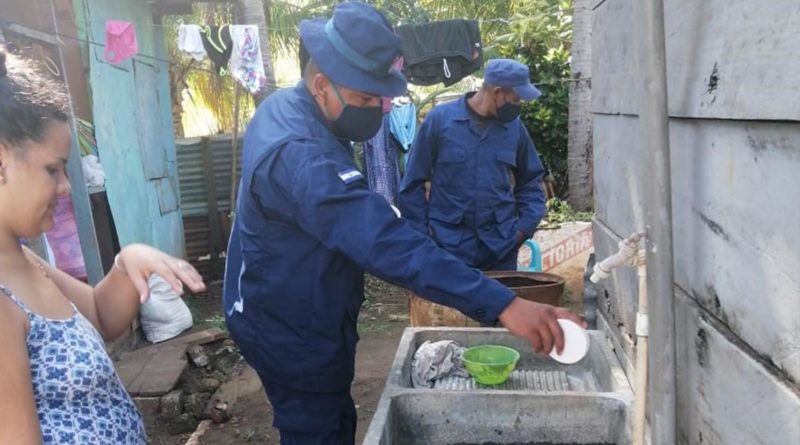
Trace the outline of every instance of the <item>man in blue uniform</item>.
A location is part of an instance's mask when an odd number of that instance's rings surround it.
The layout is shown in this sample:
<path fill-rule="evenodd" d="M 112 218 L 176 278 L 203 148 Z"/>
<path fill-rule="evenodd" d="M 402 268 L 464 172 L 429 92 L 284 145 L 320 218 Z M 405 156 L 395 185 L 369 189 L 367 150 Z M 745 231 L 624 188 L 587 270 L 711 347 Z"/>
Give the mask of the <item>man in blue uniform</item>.
<path fill-rule="evenodd" d="M 400 53 L 400 42 L 383 16 L 365 3 L 349 2 L 336 6 L 332 19 L 307 21 L 300 24 L 301 41 L 311 59 L 304 69 L 304 79 L 293 88 L 276 92 L 260 105 L 248 127 L 244 142 L 242 176 L 235 219 L 228 250 L 224 288 L 224 308 L 229 331 L 247 361 L 257 370 L 274 410 L 274 424 L 280 431 L 282 444 L 353 444 L 357 414 L 349 391 L 354 374 L 358 313 L 363 300 L 363 275 L 365 270 L 439 303 L 451 306 L 478 320 L 493 324 L 498 318 L 513 333 L 529 340 L 536 351 L 547 352 L 564 344 L 556 319 L 561 316 L 582 322 L 581 318 L 565 310 L 514 298 L 513 292 L 442 250 L 398 216 L 381 196 L 371 192 L 353 160 L 352 140 L 365 140 L 376 133 L 382 121 L 381 96 L 399 95 L 407 89 L 404 77 L 390 68 Z"/>
<path fill-rule="evenodd" d="M 540 185 L 544 171 L 530 136 L 519 118 L 520 102 L 537 99 L 542 94 L 530 83 L 528 66 L 513 60 L 496 58 L 487 64 L 483 87 L 477 92 L 469 93 L 457 101 L 437 106 L 429 112 L 418 133 L 400 190 L 399 202 L 402 213 L 420 232 L 431 235 L 437 243 L 469 265 L 484 270 L 517 270 L 517 250 L 524 240 L 531 237 L 545 212 L 545 195 Z M 426 190 L 426 182 L 430 182 L 429 195 Z"/>

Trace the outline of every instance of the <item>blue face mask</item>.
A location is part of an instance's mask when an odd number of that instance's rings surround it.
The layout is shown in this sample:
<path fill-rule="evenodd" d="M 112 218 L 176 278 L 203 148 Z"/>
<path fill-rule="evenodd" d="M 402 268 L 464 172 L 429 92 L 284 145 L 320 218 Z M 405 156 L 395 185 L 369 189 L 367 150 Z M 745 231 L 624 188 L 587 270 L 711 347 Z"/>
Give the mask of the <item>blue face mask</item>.
<path fill-rule="evenodd" d="M 383 111 L 382 106 L 366 107 L 359 107 L 348 104 L 344 101 L 335 84 L 331 83 L 335 93 L 343 108 L 341 113 L 338 118 L 331 120 L 331 127 L 334 134 L 340 138 L 358 142 L 362 142 L 375 136 L 380 129 L 383 121 Z"/>

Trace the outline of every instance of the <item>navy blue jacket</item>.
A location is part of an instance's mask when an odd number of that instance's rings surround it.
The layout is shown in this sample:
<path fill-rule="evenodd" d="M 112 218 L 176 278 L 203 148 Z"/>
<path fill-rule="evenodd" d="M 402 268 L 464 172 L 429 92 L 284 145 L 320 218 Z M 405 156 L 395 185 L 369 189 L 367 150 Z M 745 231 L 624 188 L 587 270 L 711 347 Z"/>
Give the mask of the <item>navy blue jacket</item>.
<path fill-rule="evenodd" d="M 527 238 L 531 237 L 545 213 L 545 196 L 540 184 L 544 171 L 531 138 L 520 119 L 506 123 L 493 118 L 481 129 L 468 110 L 466 101 L 474 92 L 455 101 L 437 106 L 430 111 L 420 128 L 408 162 L 399 195 L 400 210 L 416 229 L 433 237 L 437 243 L 467 263 L 475 265 L 491 263 L 504 257 L 517 246 L 516 231 L 521 232 Z M 491 258 L 481 258 L 480 242 L 495 256 Z M 425 181 L 431 181 L 429 201 L 425 196 Z"/>
<path fill-rule="evenodd" d="M 514 296 L 509 289 L 467 266 L 409 225 L 406 220 L 398 218 L 384 198 L 368 190 L 365 179 L 356 168 L 351 145 L 334 137 L 315 101 L 301 82 L 295 88 L 277 91 L 260 105 L 245 133 L 241 184 L 238 196 L 237 211 L 229 243 L 224 286 L 224 307 L 231 330 L 238 332 L 243 353 L 263 377 L 307 391 L 336 391 L 348 388 L 353 378 L 358 315 L 363 299 L 363 276 L 364 270 L 436 302 L 455 308 L 477 320 L 493 324 Z"/>

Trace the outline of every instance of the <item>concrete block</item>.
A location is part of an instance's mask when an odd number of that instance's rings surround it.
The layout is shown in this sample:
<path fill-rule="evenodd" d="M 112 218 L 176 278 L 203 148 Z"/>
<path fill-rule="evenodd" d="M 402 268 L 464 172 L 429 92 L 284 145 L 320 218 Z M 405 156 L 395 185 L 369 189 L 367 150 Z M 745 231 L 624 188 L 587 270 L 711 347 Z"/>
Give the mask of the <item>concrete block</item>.
<path fill-rule="evenodd" d="M 202 418 L 204 416 L 204 412 L 209 400 L 210 400 L 211 395 L 207 393 L 196 393 L 187 395 L 184 405 L 184 412 L 192 415 L 198 418 Z"/>
<path fill-rule="evenodd" d="M 153 417 L 160 413 L 160 397 L 133 397 L 133 401 L 137 408 L 144 417 Z"/>
<path fill-rule="evenodd" d="M 193 366 L 198 367 L 203 367 L 207 366 L 210 362 L 209 358 L 205 351 L 203 347 L 195 344 L 188 347 L 187 353 L 191 362 Z"/>
<path fill-rule="evenodd" d="M 182 390 L 173 390 L 166 394 L 160 398 L 161 416 L 168 419 L 175 419 L 183 412 L 184 394 Z"/>

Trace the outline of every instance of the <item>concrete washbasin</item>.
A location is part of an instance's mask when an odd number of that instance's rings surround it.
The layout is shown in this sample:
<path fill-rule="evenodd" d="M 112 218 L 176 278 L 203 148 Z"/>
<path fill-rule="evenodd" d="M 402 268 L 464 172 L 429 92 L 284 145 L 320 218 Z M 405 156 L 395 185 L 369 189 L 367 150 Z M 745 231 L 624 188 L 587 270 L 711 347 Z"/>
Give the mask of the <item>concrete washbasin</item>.
<path fill-rule="evenodd" d="M 630 385 L 602 333 L 590 330 L 591 348 L 586 358 L 575 365 L 564 365 L 534 354 L 527 342 L 511 335 L 505 329 L 489 328 L 408 328 L 401 339 L 384 391 L 364 441 L 363 445 L 395 445 L 584 444 L 609 444 L 626 445 L 630 443 L 629 424 L 633 398 Z M 433 388 L 413 388 L 411 381 L 411 363 L 415 350 L 426 340 L 454 340 L 467 347 L 483 344 L 499 344 L 517 349 L 521 356 L 511 380 L 499 387 L 485 387 L 463 379 Z"/>

